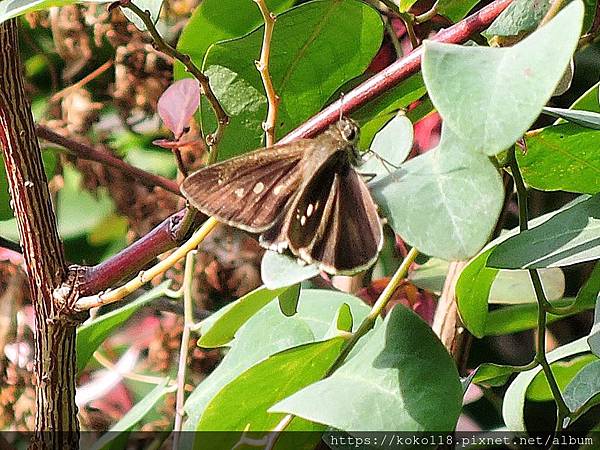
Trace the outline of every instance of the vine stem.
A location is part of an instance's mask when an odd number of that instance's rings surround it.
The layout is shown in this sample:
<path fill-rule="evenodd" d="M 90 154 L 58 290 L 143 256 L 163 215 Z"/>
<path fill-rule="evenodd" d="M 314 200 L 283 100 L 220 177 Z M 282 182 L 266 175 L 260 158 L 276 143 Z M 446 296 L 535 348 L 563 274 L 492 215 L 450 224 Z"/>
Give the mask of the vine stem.
<path fill-rule="evenodd" d="M 406 278 L 409 269 L 411 265 L 415 260 L 419 253 L 416 248 L 412 248 L 404 259 L 375 303 L 372 307 L 369 313 L 361 323 L 359 327 L 350 337 L 340 353 L 326 374 L 325 378 L 331 376 L 344 362 L 361 338 L 367 334 L 374 326 L 375 322 L 382 312 L 401 282 Z M 280 432 L 284 431 L 291 422 L 295 416 L 291 414 L 287 414 L 277 425 L 272 432 L 265 450 L 271 450 L 275 446 Z"/>
<path fill-rule="evenodd" d="M 78 299 L 75 305 L 75 310 L 82 311 L 108 304 L 113 303 L 120 300 L 157 276 L 162 274 L 193 250 L 200 244 L 219 222 L 213 217 L 207 219 L 204 223 L 192 236 L 192 237 L 166 258 L 148 270 L 139 272 L 138 276 L 119 288 L 95 295 L 86 297 L 82 297 Z"/>
<path fill-rule="evenodd" d="M 412 248 L 404 259 L 400 266 L 394 274 L 385 288 L 378 298 L 376 302 L 369 313 L 361 323 L 356 332 L 354 332 L 336 359 L 333 363 L 326 376 L 329 376 L 342 365 L 349 354 L 354 348 L 360 339 L 373 328 L 375 322 L 380 315 L 403 279 L 407 276 L 409 268 L 415 260 L 419 253 L 416 248 Z"/>
<path fill-rule="evenodd" d="M 277 94 L 273 85 L 269 70 L 271 42 L 275 24 L 276 16 L 270 12 L 266 4 L 265 0 L 253 0 L 257 5 L 263 17 L 264 23 L 264 31 L 260 59 L 254 62 L 261 76 L 267 97 L 268 105 L 268 111 L 266 120 L 263 124 L 266 140 L 266 146 L 269 147 L 275 144 L 275 130 L 280 98 Z"/>
<path fill-rule="evenodd" d="M 128 0 L 122 0 L 119 4 L 121 7 L 129 9 L 141 19 L 152 37 L 156 48 L 171 57 L 177 60 L 183 64 L 188 72 L 192 74 L 199 82 L 203 93 L 212 107 L 217 120 L 217 127 L 215 132 L 206 136 L 206 143 L 210 150 L 210 161 L 216 161 L 216 147 L 222 137 L 225 126 L 229 123 L 229 118 L 227 114 L 216 97 L 210 85 L 208 77 L 194 64 L 189 55 L 182 53 L 167 43 L 162 37 L 158 31 L 152 19 L 149 11 L 143 10 Z"/>
<path fill-rule="evenodd" d="M 181 341 L 178 370 L 177 379 L 176 406 L 174 429 L 173 450 L 177 450 L 179 446 L 179 439 L 182 429 L 184 413 L 185 393 L 185 384 L 187 364 L 188 350 L 191 328 L 194 324 L 192 292 L 192 282 L 194 270 L 195 255 L 196 251 L 191 251 L 186 254 L 186 259 L 183 283 L 184 324 Z"/>
<path fill-rule="evenodd" d="M 545 340 L 546 336 L 547 314 L 551 308 L 551 306 L 545 295 L 538 271 L 535 269 L 528 269 L 529 275 L 533 285 L 538 305 L 538 317 L 536 350 L 535 361 L 541 366 L 546 378 L 557 406 L 557 418 L 556 431 L 562 431 L 565 418 L 569 417 L 570 411 L 566 404 L 546 356 L 546 344 Z M 527 190 L 515 154 L 515 147 L 513 146 L 509 152 L 508 162 L 516 187 L 519 211 L 519 226 L 520 232 L 528 231 L 528 221 Z"/>

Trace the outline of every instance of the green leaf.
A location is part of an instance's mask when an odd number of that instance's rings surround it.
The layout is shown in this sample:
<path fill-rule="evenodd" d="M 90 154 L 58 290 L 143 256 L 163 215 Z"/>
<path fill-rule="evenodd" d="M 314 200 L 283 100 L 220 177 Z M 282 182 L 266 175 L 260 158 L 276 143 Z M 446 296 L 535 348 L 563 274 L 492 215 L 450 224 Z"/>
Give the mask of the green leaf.
<path fill-rule="evenodd" d="M 449 266 L 448 262 L 441 259 L 431 258 L 424 264 L 420 265 L 415 269 L 410 271 L 408 278 L 413 284 L 422 289 L 428 290 L 439 295 L 443 289 Z"/>
<path fill-rule="evenodd" d="M 437 8 L 438 13 L 448 18 L 453 22 L 457 22 L 464 18 L 473 8 L 473 7 L 479 3 L 479 0 L 439 0 Z"/>
<path fill-rule="evenodd" d="M 400 11 L 402 12 L 406 12 L 418 1 L 416 0 L 400 0 L 398 1 L 394 1 L 394 3 L 397 3 Z"/>
<path fill-rule="evenodd" d="M 585 127 L 596 130 L 600 130 L 600 114 L 595 112 L 580 110 L 556 108 L 548 107 L 544 107 L 542 112 L 553 117 L 563 119 L 569 122 Z"/>
<path fill-rule="evenodd" d="M 190 56 L 192 60 L 198 67 L 202 66 L 206 52 L 211 45 L 219 41 L 240 37 L 248 33 L 263 23 L 263 18 L 256 4 L 245 0 L 203 0 L 195 10 L 184 28 L 177 42 L 177 49 L 181 52 Z M 294 0 L 267 0 L 266 3 L 269 10 L 275 14 L 279 14 L 294 5 Z M 176 80 L 189 76 L 181 63 L 176 63 L 174 67 L 174 74 Z"/>
<path fill-rule="evenodd" d="M 526 431 L 524 420 L 524 410 L 526 393 L 529 386 L 535 377 L 542 369 L 539 366 L 528 371 L 520 373 L 510 385 L 505 394 L 502 411 L 503 418 L 507 428 L 512 431 Z M 589 347 L 584 337 L 556 349 L 547 354 L 547 359 L 551 363 L 567 357 L 573 356 L 580 353 L 584 353 L 589 351 Z"/>
<path fill-rule="evenodd" d="M 600 158 L 598 154 L 596 145 L 600 136 L 600 131 L 594 130 L 570 123 L 563 123 L 545 128 L 526 137 L 527 153 L 517 152 L 517 160 L 524 179 L 527 184 L 534 188 L 547 191 L 562 190 L 581 193 L 595 193 L 600 192 Z"/>
<path fill-rule="evenodd" d="M 315 0 L 291 9 L 278 16 L 271 42 L 270 74 L 276 91 L 281 100 L 278 110 L 278 121 L 276 125 L 276 136 L 281 137 L 318 111 L 341 85 L 364 71 L 379 48 L 382 40 L 383 28 L 379 14 L 371 7 L 356 0 L 337 0 L 333 1 Z M 203 70 L 209 78 L 215 94 L 230 117 L 230 122 L 219 145 L 219 159 L 226 159 L 263 145 L 264 133 L 261 123 L 266 119 L 267 101 L 260 75 L 253 62 L 259 58 L 263 35 L 263 26 L 241 38 L 213 44 L 207 52 L 203 65 Z M 203 129 L 208 132 L 214 125 L 214 118 L 203 113 Z"/>
<path fill-rule="evenodd" d="M 185 404 L 185 409 L 188 419 L 185 425 L 185 430 L 195 430 L 205 407 L 222 388 L 252 366 L 276 353 L 292 347 L 324 339 L 338 311 L 344 303 L 350 306 L 352 317 L 359 323 L 369 312 L 369 307 L 359 299 L 351 295 L 333 291 L 302 289 L 298 305 L 298 313 L 291 317 L 283 316 L 276 302 L 271 302 L 250 318 L 237 332 L 225 357 L 221 363 L 190 395 Z"/>
<path fill-rule="evenodd" d="M 565 123 L 564 119 L 559 119 L 554 125 L 543 129 L 526 137 L 528 150 L 525 154 L 517 153 L 518 162 L 525 181 L 530 186 L 543 190 L 563 190 L 579 192 L 594 193 L 600 191 L 600 185 L 597 180 L 600 165 L 594 150 L 598 132 L 590 129 L 583 128 L 574 124 Z M 598 83 L 585 93 L 571 105 L 571 111 L 577 110 L 578 113 L 600 113 L 600 105 L 598 93 Z"/>
<path fill-rule="evenodd" d="M 508 239 L 496 247 L 488 259 L 487 265 L 491 267 L 513 269 L 519 269 L 567 266 L 600 258 L 600 193 L 555 215 L 543 224 Z"/>
<path fill-rule="evenodd" d="M 494 249 L 501 243 L 518 234 L 518 227 L 504 233 L 486 246 L 482 251 L 465 266 L 457 282 L 456 291 L 458 308 L 464 323 L 468 330 L 477 337 L 482 337 L 489 334 L 506 334 L 501 331 L 506 328 L 507 332 L 514 332 L 518 330 L 530 328 L 528 315 L 522 317 L 528 321 L 523 324 L 510 325 L 514 319 L 519 319 L 518 314 L 522 311 L 529 311 L 529 308 L 520 308 L 510 309 L 504 308 L 488 313 L 488 302 L 493 283 L 500 272 L 496 269 L 487 266 L 487 260 Z M 529 221 L 529 226 L 534 227 L 546 222 L 559 213 L 588 200 L 589 196 L 580 196 L 562 208 Z M 485 324 L 492 315 L 494 316 L 494 324 Z M 511 319 L 506 324 L 501 321 L 505 319 Z"/>
<path fill-rule="evenodd" d="M 126 433 L 130 431 L 150 412 L 154 409 L 159 401 L 169 392 L 173 392 L 173 388 L 167 386 L 169 380 L 165 379 L 160 383 L 154 389 L 128 411 L 115 425 L 96 442 L 92 448 L 94 450 L 108 450 L 113 449 L 114 441 L 122 437 Z"/>
<path fill-rule="evenodd" d="M 91 231 L 103 221 L 108 216 L 114 211 L 114 203 L 104 188 L 100 188 L 94 195 L 81 187 L 82 176 L 77 170 L 69 166 L 63 168 L 64 187 L 58 192 L 56 210 L 59 232 L 64 239 L 75 237 L 86 234 Z"/>
<path fill-rule="evenodd" d="M 270 290 L 264 287 L 260 287 L 227 305 L 201 322 L 199 332 L 201 336 L 196 345 L 207 348 L 214 348 L 223 346 L 230 342 L 240 327 L 245 323 L 258 311 L 282 293 L 286 291 L 286 287 L 274 290 Z"/>
<path fill-rule="evenodd" d="M 440 145 L 435 149 L 408 161 L 396 171 L 371 185 L 371 191 L 393 230 L 412 246 L 429 255 L 448 260 L 459 260 L 466 259 L 478 252 L 487 241 L 496 223 L 503 201 L 504 191 L 500 175 L 487 156 L 467 150 L 451 131 L 443 127 Z"/>
<path fill-rule="evenodd" d="M 455 290 L 457 299 L 457 306 L 464 325 L 474 336 L 481 338 L 485 335 L 487 317 L 488 315 L 488 300 L 492 285 L 497 275 L 497 270 L 486 267 L 486 262 L 493 248 L 490 248 L 475 258 L 463 269 L 457 282 Z"/>
<path fill-rule="evenodd" d="M 297 259 L 286 254 L 282 254 L 268 250 L 265 253 L 261 262 L 261 275 L 264 285 L 269 289 L 277 289 L 293 285 L 300 282 L 314 277 L 319 274 L 319 269 L 314 265 L 301 265 Z"/>
<path fill-rule="evenodd" d="M 594 317 L 594 323 L 587 338 L 587 341 L 593 354 L 600 357 L 600 293 L 597 293 Z"/>
<path fill-rule="evenodd" d="M 49 8 L 53 6 L 62 6 L 80 3 L 107 3 L 107 0 L 87 0 L 83 1 L 67 0 L 36 0 L 14 1 L 7 0 L 9 1 L 0 1 L 0 23 L 26 13 Z"/>
<path fill-rule="evenodd" d="M 488 312 L 484 335 L 491 336 L 509 334 L 535 328 L 537 326 L 538 314 L 537 304 L 528 304 L 524 305 L 517 305 L 498 309 Z M 600 265 L 596 265 L 592 273 L 574 300 L 570 299 L 565 299 L 553 302 L 552 305 L 556 307 L 570 307 L 569 314 L 557 316 L 559 315 L 548 314 L 547 321 L 551 323 L 593 308 L 596 302 L 596 296 L 600 288 Z M 590 337 L 590 346 L 593 350 L 593 346 Z"/>
<path fill-rule="evenodd" d="M 535 328 L 537 326 L 538 314 L 537 304 L 523 304 L 509 306 L 493 310 L 488 313 L 486 321 L 484 335 L 487 336 L 497 336 L 515 333 Z M 579 303 L 568 314 L 556 315 L 548 314 L 547 321 L 548 324 L 561 320 L 589 309 L 593 308 L 593 304 Z M 572 307 L 575 301 L 572 299 L 568 298 L 552 302 L 552 305 L 556 307 Z"/>
<path fill-rule="evenodd" d="M 106 314 L 101 315 L 88 322 L 81 325 L 77 330 L 76 347 L 78 372 L 84 369 L 87 363 L 95 351 L 104 341 L 109 336 L 120 326 L 124 324 L 131 316 L 143 306 L 152 301 L 165 295 L 166 290 L 171 282 L 166 281 L 141 296 L 136 300 Z"/>
<path fill-rule="evenodd" d="M 359 148 L 370 148 L 372 140 L 378 131 L 402 110 L 406 108 L 417 100 L 425 95 L 426 91 L 421 74 L 418 73 L 403 81 L 380 96 L 360 108 L 351 116 L 360 124 L 361 128 Z M 420 106 L 411 110 L 407 115 L 413 123 L 421 118 L 413 114 L 430 102 L 423 102 Z M 427 114 L 431 109 L 430 107 Z"/>
<path fill-rule="evenodd" d="M 311 385 L 273 406 L 269 411 L 292 414 L 345 431 L 362 430 L 445 431 L 454 429 L 462 405 L 462 390 L 455 365 L 445 349 L 428 325 L 407 308 L 397 305 L 381 325 L 364 337 L 365 343 L 349 360 L 329 377 Z"/>
<path fill-rule="evenodd" d="M 328 338 L 334 337 L 339 335 L 340 331 L 345 332 L 351 332 L 354 323 L 351 310 L 349 304 L 343 303 L 339 308 L 329 329 L 325 336 Z"/>
<path fill-rule="evenodd" d="M 508 37 L 517 37 L 521 35 L 526 34 L 536 29 L 548 10 L 550 5 L 550 0 L 515 0 L 499 15 L 483 34 L 489 39 L 495 36 Z"/>
<path fill-rule="evenodd" d="M 529 272 L 525 270 L 500 270 L 493 283 L 489 294 L 488 303 L 493 304 L 509 304 L 536 303 L 537 299 L 533 285 L 530 278 Z M 565 290 L 565 278 L 561 269 L 557 268 L 543 269 L 538 270 L 544 291 L 548 300 L 551 301 L 561 299 Z"/>
<path fill-rule="evenodd" d="M 558 361 L 552 364 L 551 368 L 561 392 L 563 392 L 565 388 L 581 370 L 591 363 L 598 360 L 597 356 L 590 354 L 585 354 L 573 358 L 567 361 Z M 536 401 L 540 402 L 553 400 L 552 391 L 542 370 L 536 376 L 527 389 L 526 400 Z"/>
<path fill-rule="evenodd" d="M 361 165 L 360 169 L 361 173 L 373 175 L 372 183 L 391 172 L 405 160 L 409 154 L 413 143 L 413 126 L 411 121 L 405 116 L 402 111 L 395 116 L 375 135 L 370 148 L 373 153 L 365 163 Z"/>
<path fill-rule="evenodd" d="M 297 306 L 301 290 L 301 283 L 296 284 L 291 286 L 278 296 L 279 306 L 281 311 L 283 315 L 289 316 L 293 316 L 297 311 Z"/>
<path fill-rule="evenodd" d="M 224 387 L 209 403 L 197 427 L 197 431 L 224 431 L 237 430 L 258 431 L 270 431 L 281 421 L 283 415 L 266 413 L 272 405 L 308 385 L 323 378 L 340 351 L 345 341 L 342 337 L 338 337 L 326 341 L 311 343 L 285 350 L 270 356 L 266 359 L 250 368 Z M 233 445 L 237 440 L 237 436 L 233 435 Z M 196 444 L 195 448 L 207 448 Z M 222 413 L 228 411 L 227 415 Z M 232 446 L 222 448 L 232 448 Z"/>
<path fill-rule="evenodd" d="M 578 372 L 569 383 L 564 390 L 564 399 L 571 412 L 575 412 L 587 404 L 588 408 L 597 403 L 597 401 L 589 402 L 600 393 L 600 360 L 594 360 Z"/>
<path fill-rule="evenodd" d="M 516 366 L 493 364 L 495 363 L 485 363 L 477 367 L 473 372 L 471 382 L 477 384 L 484 386 L 492 386 L 490 387 L 502 386 L 506 383 L 512 374 L 520 371 L 520 367 Z"/>
<path fill-rule="evenodd" d="M 482 152 L 488 155 L 494 155 L 512 145 L 533 123 L 550 97 L 568 65 L 577 44 L 584 12 L 582 3 L 577 0 L 563 9 L 553 20 L 511 48 L 488 48 L 469 46 L 459 46 L 425 40 L 422 66 L 423 76 L 431 99 L 444 120 L 444 124 L 460 137 L 468 149 Z M 469 86 L 469 95 L 465 97 L 464 86 Z"/>

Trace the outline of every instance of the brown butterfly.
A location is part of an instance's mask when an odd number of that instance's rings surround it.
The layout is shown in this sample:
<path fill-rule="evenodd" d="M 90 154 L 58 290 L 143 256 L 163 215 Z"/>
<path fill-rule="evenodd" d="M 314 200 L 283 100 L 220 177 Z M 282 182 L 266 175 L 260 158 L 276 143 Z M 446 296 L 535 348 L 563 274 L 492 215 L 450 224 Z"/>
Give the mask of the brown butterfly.
<path fill-rule="evenodd" d="M 260 242 L 263 247 L 280 252 L 287 249 L 302 261 L 313 264 L 329 274 L 352 274 L 368 268 L 375 262 L 383 243 L 382 225 L 375 204 L 363 179 L 354 169 L 361 160 L 357 147 L 359 129 L 356 123 L 349 119 L 343 118 L 315 138 L 298 140 L 291 143 L 260 149 L 202 169 L 188 176 L 182 183 L 181 192 L 196 209 L 225 223 L 253 233 L 261 233 Z"/>

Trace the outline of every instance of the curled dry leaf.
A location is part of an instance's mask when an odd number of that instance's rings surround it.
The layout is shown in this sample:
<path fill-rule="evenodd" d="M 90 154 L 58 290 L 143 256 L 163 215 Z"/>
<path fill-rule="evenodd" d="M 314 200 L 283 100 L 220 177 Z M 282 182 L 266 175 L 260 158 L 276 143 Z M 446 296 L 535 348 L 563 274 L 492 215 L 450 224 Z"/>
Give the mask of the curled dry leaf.
<path fill-rule="evenodd" d="M 200 90 L 198 80 L 187 78 L 182 80 L 177 81 L 167 88 L 158 101 L 158 112 L 165 125 L 172 131 L 178 140 L 189 125 L 190 120 L 198 108 L 200 100 Z"/>

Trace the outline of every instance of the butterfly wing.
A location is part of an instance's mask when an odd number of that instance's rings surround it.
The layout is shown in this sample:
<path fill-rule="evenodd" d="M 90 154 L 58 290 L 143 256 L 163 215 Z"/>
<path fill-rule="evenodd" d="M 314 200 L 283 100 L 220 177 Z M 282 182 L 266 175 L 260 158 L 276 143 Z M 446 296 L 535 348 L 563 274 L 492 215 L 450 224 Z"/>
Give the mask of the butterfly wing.
<path fill-rule="evenodd" d="M 220 221 L 254 233 L 261 232 L 269 228 L 282 213 L 285 205 L 300 185 L 302 177 L 302 158 L 308 146 L 314 145 L 308 140 L 262 149 L 216 164 L 203 168 L 187 177 L 181 185 L 181 191 L 193 206 L 205 214 L 213 216 Z"/>
<path fill-rule="evenodd" d="M 288 217 L 289 223 L 281 228 L 286 232 L 290 250 L 295 254 L 308 263 L 317 263 L 321 269 L 331 274 L 352 274 L 365 269 L 374 263 L 383 243 L 382 225 L 377 212 L 377 208 L 371 197 L 367 187 L 359 174 L 349 165 L 340 165 L 332 158 L 331 163 L 335 165 L 334 170 L 326 165 L 305 185 L 294 201 Z"/>

